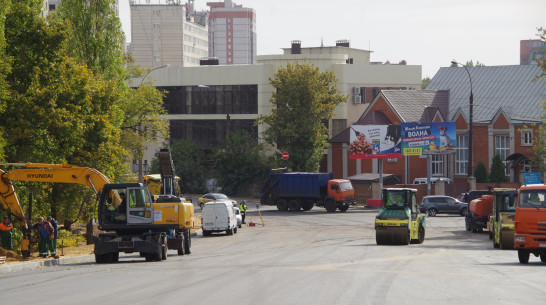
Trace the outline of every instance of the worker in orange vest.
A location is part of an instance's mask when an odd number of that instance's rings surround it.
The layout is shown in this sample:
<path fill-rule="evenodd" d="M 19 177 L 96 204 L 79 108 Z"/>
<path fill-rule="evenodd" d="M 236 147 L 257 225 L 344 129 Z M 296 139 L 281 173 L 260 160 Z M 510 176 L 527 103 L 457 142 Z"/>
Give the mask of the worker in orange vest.
<path fill-rule="evenodd" d="M 1 242 L 2 248 L 3 248 L 7 250 L 13 250 L 12 239 L 12 234 L 11 230 L 13 229 L 13 225 L 12 225 L 8 216 L 4 216 L 3 221 L 0 225 L 0 230 Z"/>

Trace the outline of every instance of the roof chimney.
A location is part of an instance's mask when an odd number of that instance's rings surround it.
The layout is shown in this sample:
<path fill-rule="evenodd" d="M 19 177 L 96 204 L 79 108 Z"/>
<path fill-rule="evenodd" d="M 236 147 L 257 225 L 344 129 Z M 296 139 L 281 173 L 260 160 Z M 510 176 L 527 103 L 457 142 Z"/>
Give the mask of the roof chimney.
<path fill-rule="evenodd" d="M 348 47 L 346 48 L 350 47 L 350 41 L 348 40 L 337 40 L 336 42 L 336 46 L 341 47 Z"/>
<path fill-rule="evenodd" d="M 291 41 L 291 54 L 301 54 L 301 41 L 299 40 L 295 40 Z"/>

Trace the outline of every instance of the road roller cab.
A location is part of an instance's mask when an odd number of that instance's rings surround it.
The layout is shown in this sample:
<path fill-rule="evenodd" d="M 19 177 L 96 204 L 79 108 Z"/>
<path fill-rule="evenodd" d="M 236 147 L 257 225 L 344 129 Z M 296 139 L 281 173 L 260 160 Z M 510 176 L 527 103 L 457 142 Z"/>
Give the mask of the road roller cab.
<path fill-rule="evenodd" d="M 410 243 L 423 243 L 425 235 L 425 219 L 424 215 L 420 214 L 416 197 L 417 190 L 409 188 L 386 188 L 382 190 L 382 207 L 375 219 L 376 241 L 378 245 L 388 245 L 397 244 L 406 245 Z"/>

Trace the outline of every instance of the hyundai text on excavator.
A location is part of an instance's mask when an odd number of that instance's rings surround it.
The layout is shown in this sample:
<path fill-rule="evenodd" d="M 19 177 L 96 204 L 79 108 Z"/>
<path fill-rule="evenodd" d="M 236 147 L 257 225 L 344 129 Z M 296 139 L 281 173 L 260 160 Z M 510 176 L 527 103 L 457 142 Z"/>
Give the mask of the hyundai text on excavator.
<path fill-rule="evenodd" d="M 0 164 L 24 167 L 4 172 L 0 170 L 0 196 L 4 209 L 10 210 L 20 223 L 24 234 L 21 248 L 24 256 L 28 257 L 30 250 L 29 236 L 30 232 L 30 223 L 25 217 L 15 191 L 14 182 L 19 181 L 70 183 L 86 185 L 94 190 L 99 199 L 98 210 L 99 228 L 102 232 L 94 240 L 95 246 L 94 250 L 97 263 L 118 262 L 120 252 L 130 253 L 139 252 L 149 261 L 158 261 L 166 259 L 167 247 L 177 249 L 179 255 L 190 252 L 191 243 L 190 238 L 190 230 L 193 226 L 193 204 L 173 195 L 162 195 L 152 198 L 148 189 L 139 183 L 110 183 L 109 179 L 97 170 L 91 168 L 62 164 L 17 163 L 15 164 Z M 123 213 L 117 209 L 121 203 L 120 193 L 126 193 L 126 209 Z"/>
<path fill-rule="evenodd" d="M 376 241 L 377 245 L 389 245 L 396 244 L 407 245 L 410 243 L 423 244 L 425 236 L 425 219 L 424 215 L 419 213 L 419 209 L 416 197 L 417 190 L 409 188 L 386 188 L 382 190 L 382 207 L 375 219 Z"/>

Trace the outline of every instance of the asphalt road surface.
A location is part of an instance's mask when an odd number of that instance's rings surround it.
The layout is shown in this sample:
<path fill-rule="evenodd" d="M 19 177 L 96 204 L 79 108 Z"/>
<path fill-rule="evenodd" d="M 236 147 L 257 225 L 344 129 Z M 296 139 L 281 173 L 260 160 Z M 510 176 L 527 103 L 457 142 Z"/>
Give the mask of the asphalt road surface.
<path fill-rule="evenodd" d="M 373 222 L 377 211 L 354 207 L 345 213 L 326 213 L 324 209 L 316 207 L 307 212 L 280 212 L 272 207 L 262 207 L 263 227 L 252 203 L 248 203 L 251 212 L 247 216 L 247 221 L 259 223 L 254 227 L 243 226 L 236 235 L 215 234 L 205 238 L 200 235 L 193 239 L 191 255 L 177 256 L 175 250 L 170 250 L 166 262 L 148 262 L 134 254 L 121 257 L 119 263 L 102 265 L 83 263 L 0 274 L 0 299 L 3 304 L 259 304 L 524 304 L 538 304 L 546 301 L 546 265 L 532 255 L 529 265 L 520 265 L 515 251 L 494 249 L 486 233 L 473 233 L 464 231 L 464 217 L 443 215 L 428 217 L 425 242 L 420 245 L 398 246 L 376 246 Z"/>

